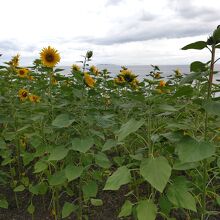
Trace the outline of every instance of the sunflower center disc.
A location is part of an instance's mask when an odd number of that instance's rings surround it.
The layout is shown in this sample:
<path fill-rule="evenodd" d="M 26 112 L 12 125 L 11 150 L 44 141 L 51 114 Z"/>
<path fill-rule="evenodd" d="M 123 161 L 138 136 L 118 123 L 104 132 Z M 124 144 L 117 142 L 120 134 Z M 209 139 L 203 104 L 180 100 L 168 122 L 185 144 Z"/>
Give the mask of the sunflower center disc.
<path fill-rule="evenodd" d="M 23 92 L 22 95 L 23 97 L 27 97 L 27 93 L 25 92 Z"/>
<path fill-rule="evenodd" d="M 48 54 L 46 55 L 46 59 L 48 62 L 52 62 L 54 60 L 54 56 L 52 54 Z"/>

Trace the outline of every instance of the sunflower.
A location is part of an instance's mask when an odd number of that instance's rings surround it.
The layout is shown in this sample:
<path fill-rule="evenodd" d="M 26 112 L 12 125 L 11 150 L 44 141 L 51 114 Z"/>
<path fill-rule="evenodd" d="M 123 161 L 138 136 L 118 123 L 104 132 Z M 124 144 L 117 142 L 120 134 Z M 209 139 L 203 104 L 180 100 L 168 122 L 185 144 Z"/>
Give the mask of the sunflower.
<path fill-rule="evenodd" d="M 28 91 L 25 89 L 20 89 L 18 93 L 18 95 L 21 101 L 25 101 L 28 97 Z"/>
<path fill-rule="evenodd" d="M 182 75 L 181 71 L 179 69 L 176 69 L 175 71 L 174 69 L 175 77 L 181 77 Z"/>
<path fill-rule="evenodd" d="M 130 83 L 137 77 L 130 71 L 132 70 L 124 69 L 120 71 L 121 73 L 120 74 L 124 79 L 126 82 Z"/>
<path fill-rule="evenodd" d="M 72 67 L 72 72 L 76 72 L 80 71 L 80 66 L 79 66 L 75 64 L 73 64 Z"/>
<path fill-rule="evenodd" d="M 29 70 L 25 68 L 21 68 L 23 69 L 19 69 L 18 68 L 17 73 L 20 78 L 27 78 L 28 76 L 28 74 Z"/>
<path fill-rule="evenodd" d="M 29 100 L 34 103 L 40 102 L 40 97 L 36 95 L 29 95 Z"/>
<path fill-rule="evenodd" d="M 130 84 L 133 89 L 137 89 L 138 87 L 139 82 L 136 78 L 134 79 L 133 80 Z"/>
<path fill-rule="evenodd" d="M 52 85 L 57 85 L 58 82 L 57 81 L 55 77 L 53 76 L 52 75 L 51 81 Z"/>
<path fill-rule="evenodd" d="M 93 88 L 95 84 L 95 80 L 87 73 L 84 73 L 84 80 L 85 84 L 91 88 Z"/>
<path fill-rule="evenodd" d="M 49 46 L 47 48 L 43 48 L 40 53 L 40 58 L 42 62 L 43 65 L 47 67 L 51 67 L 51 68 L 55 66 L 59 61 L 60 63 L 60 56 L 57 50 Z"/>
<path fill-rule="evenodd" d="M 165 92 L 160 89 L 156 89 L 155 92 L 159 94 L 163 94 Z"/>
<path fill-rule="evenodd" d="M 11 60 L 10 62 L 9 60 L 9 64 L 14 67 L 18 67 L 19 66 L 19 62 L 20 56 L 18 53 L 17 55 L 13 56 Z"/>
<path fill-rule="evenodd" d="M 160 80 L 159 83 L 160 88 L 161 87 L 165 87 L 166 86 L 166 82 L 164 80 Z"/>
<path fill-rule="evenodd" d="M 161 76 L 159 72 L 155 73 L 154 73 L 153 77 L 157 79 L 161 78 Z"/>
<path fill-rule="evenodd" d="M 90 72 L 94 73 L 96 76 L 97 76 L 99 72 L 98 68 L 93 65 L 90 67 Z"/>
<path fill-rule="evenodd" d="M 124 76 L 118 75 L 119 76 L 115 78 L 114 81 L 116 84 L 120 85 L 124 83 L 125 83 L 125 79 L 122 77 Z"/>
<path fill-rule="evenodd" d="M 34 79 L 34 77 L 29 75 L 26 77 L 31 81 L 35 80 Z"/>
<path fill-rule="evenodd" d="M 19 141 L 21 147 L 25 149 L 27 145 L 27 141 L 26 137 L 21 137 Z"/>

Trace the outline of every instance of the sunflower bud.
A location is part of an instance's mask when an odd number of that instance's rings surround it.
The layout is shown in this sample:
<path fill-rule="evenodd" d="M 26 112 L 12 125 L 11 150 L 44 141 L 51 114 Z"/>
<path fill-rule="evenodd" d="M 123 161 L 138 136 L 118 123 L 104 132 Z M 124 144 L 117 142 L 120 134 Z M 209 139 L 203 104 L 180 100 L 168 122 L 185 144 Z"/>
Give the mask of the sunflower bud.
<path fill-rule="evenodd" d="M 87 51 L 86 56 L 89 60 L 93 55 L 93 51 Z"/>

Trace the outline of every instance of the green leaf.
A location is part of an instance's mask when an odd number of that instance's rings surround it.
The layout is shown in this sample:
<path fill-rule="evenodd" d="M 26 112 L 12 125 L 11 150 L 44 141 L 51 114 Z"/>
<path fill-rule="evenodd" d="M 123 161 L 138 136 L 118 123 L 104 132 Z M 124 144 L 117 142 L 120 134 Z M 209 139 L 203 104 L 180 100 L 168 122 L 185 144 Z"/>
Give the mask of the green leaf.
<path fill-rule="evenodd" d="M 178 110 L 176 108 L 171 105 L 166 104 L 162 104 L 158 106 L 158 109 L 166 112 L 175 112 Z"/>
<path fill-rule="evenodd" d="M 123 167 L 120 167 L 108 178 L 104 188 L 104 190 L 118 190 L 121 186 L 126 184 L 130 182 L 131 181 L 131 177 L 130 170 L 125 166 L 121 166 Z"/>
<path fill-rule="evenodd" d="M 160 197 L 159 202 L 159 204 L 161 211 L 162 212 L 168 216 L 169 216 L 169 214 L 172 208 L 172 204 L 171 203 L 168 199 L 168 198 L 163 195 L 164 196 Z"/>
<path fill-rule="evenodd" d="M 74 119 L 70 119 L 70 116 L 67 114 L 61 114 L 59 115 L 53 120 L 52 125 L 58 128 L 62 128 L 70 126 L 75 120 Z"/>
<path fill-rule="evenodd" d="M 117 134 L 118 136 L 118 141 L 122 141 L 124 139 L 130 134 L 135 132 L 143 125 L 145 121 L 144 120 L 140 120 L 138 121 L 132 118 L 133 119 L 130 119 L 127 123 L 123 124 Z"/>
<path fill-rule="evenodd" d="M 215 29 L 215 31 L 213 33 L 213 37 L 215 42 L 219 43 L 220 39 L 220 28 L 219 28 Z"/>
<path fill-rule="evenodd" d="M 182 48 L 182 50 L 186 50 L 191 49 L 201 50 L 205 48 L 207 45 L 208 44 L 204 41 L 198 41 L 187 45 Z"/>
<path fill-rule="evenodd" d="M 93 138 L 89 137 L 87 137 L 83 139 L 76 138 L 72 140 L 72 148 L 70 148 L 76 151 L 78 151 L 82 153 L 86 153 L 94 144 L 94 142 Z"/>
<path fill-rule="evenodd" d="M 0 208 L 8 209 L 8 203 L 6 199 L 0 199 Z"/>
<path fill-rule="evenodd" d="M 6 149 L 7 146 L 6 145 L 5 141 L 1 138 L 0 139 L 0 149 Z"/>
<path fill-rule="evenodd" d="M 24 185 L 20 185 L 16 187 L 15 187 L 13 191 L 16 192 L 21 192 L 25 190 L 25 189 Z"/>
<path fill-rule="evenodd" d="M 56 68 L 58 69 L 55 69 L 54 73 L 63 71 L 64 70 L 66 69 Z"/>
<path fill-rule="evenodd" d="M 207 65 L 206 64 L 199 61 L 195 61 L 191 63 L 190 67 L 190 71 L 193 72 L 203 72 L 207 71 Z"/>
<path fill-rule="evenodd" d="M 196 212 L 196 203 L 194 198 L 188 191 L 187 186 L 187 182 L 185 178 L 180 176 L 181 177 L 177 177 L 172 185 L 168 187 L 167 196 L 171 203 L 175 205 L 175 206 L 179 208 L 183 208 L 191 210 Z"/>
<path fill-rule="evenodd" d="M 58 161 L 64 159 L 67 155 L 69 150 L 62 146 L 58 147 L 57 147 L 53 149 L 48 159 L 50 161 Z"/>
<path fill-rule="evenodd" d="M 118 143 L 118 141 L 112 139 L 108 139 L 110 140 L 107 140 L 103 146 L 102 151 L 110 150 L 112 147 L 116 147 Z"/>
<path fill-rule="evenodd" d="M 203 141 L 199 142 L 192 138 L 187 136 L 188 137 L 184 137 L 177 145 L 177 151 L 180 161 L 184 163 L 196 162 L 210 157 L 215 154 L 215 146 L 210 143 L 206 142 Z"/>
<path fill-rule="evenodd" d="M 103 201 L 100 199 L 93 199 L 93 198 L 90 200 L 92 205 L 95 206 L 102 206 L 103 205 Z"/>
<path fill-rule="evenodd" d="M 143 154 L 142 153 L 138 153 L 134 155 L 129 155 L 132 159 L 140 161 L 143 159 Z"/>
<path fill-rule="evenodd" d="M 73 212 L 76 210 L 76 206 L 71 203 L 67 202 L 65 202 L 63 207 L 62 210 L 62 218 L 66 218 L 67 217 Z"/>
<path fill-rule="evenodd" d="M 189 86 L 184 86 L 178 87 L 174 96 L 175 97 L 182 97 L 180 96 L 192 97 L 194 90 L 191 86 L 187 85 Z"/>
<path fill-rule="evenodd" d="M 64 170 L 60 171 L 59 171 L 52 175 L 48 177 L 49 184 L 52 186 L 55 186 L 64 184 L 66 180 L 66 178 Z"/>
<path fill-rule="evenodd" d="M 220 156 L 217 160 L 217 165 L 219 169 L 220 167 Z"/>
<path fill-rule="evenodd" d="M 150 200 L 141 200 L 143 201 L 139 201 L 136 209 L 137 215 L 137 219 L 140 220 L 154 220 L 156 219 L 157 209 L 156 205 Z"/>
<path fill-rule="evenodd" d="M 170 177 L 171 173 L 171 168 L 166 158 L 161 156 L 162 157 L 153 158 L 149 158 L 143 159 L 141 164 L 140 167 L 140 173 L 144 178 L 147 181 L 155 188 L 162 193 Z"/>
<path fill-rule="evenodd" d="M 216 199 L 217 204 L 220 206 L 220 196 L 217 196 Z"/>
<path fill-rule="evenodd" d="M 127 216 L 131 215 L 132 211 L 133 204 L 128 200 L 126 200 L 122 207 L 120 212 L 118 216 L 119 218 L 123 217 L 127 217 Z"/>
<path fill-rule="evenodd" d="M 43 195 L 47 192 L 48 186 L 45 182 L 42 182 L 38 184 L 33 186 L 34 185 L 29 185 L 29 190 L 32 194 L 36 195 L 41 194 L 39 195 Z"/>
<path fill-rule="evenodd" d="M 173 169 L 176 170 L 186 170 L 193 169 L 197 168 L 200 164 L 197 162 L 187 163 L 183 163 L 179 161 L 177 162 L 173 165 Z"/>
<path fill-rule="evenodd" d="M 161 135 L 166 138 L 172 143 L 175 143 L 181 140 L 183 136 L 182 132 L 178 132 L 176 131 L 174 132 L 170 132 L 162 134 Z M 184 129 L 186 128 L 181 126 L 183 125 L 177 124 L 172 125 L 170 122 L 169 126 L 172 128 L 173 125 L 175 127 L 173 128 Z"/>
<path fill-rule="evenodd" d="M 78 166 L 70 165 L 69 163 L 65 169 L 65 173 L 67 180 L 68 178 L 68 182 L 69 182 L 76 179 L 81 176 L 81 175 L 83 171 L 83 167 L 82 166 Z"/>
<path fill-rule="evenodd" d="M 35 211 L 35 207 L 32 203 L 28 206 L 27 210 L 29 214 L 33 214 Z"/>
<path fill-rule="evenodd" d="M 208 101 L 210 102 L 206 102 L 203 106 L 203 107 L 208 114 L 220 116 L 220 110 L 219 112 L 220 106 L 220 102 L 214 101 Z"/>
<path fill-rule="evenodd" d="M 36 162 L 36 164 L 34 166 L 34 171 L 35 169 L 34 173 L 38 173 L 43 171 L 47 169 L 48 165 L 46 162 L 42 161 L 40 161 Z"/>
<path fill-rule="evenodd" d="M 111 167 L 111 163 L 108 158 L 104 153 L 100 152 L 99 153 L 95 155 L 95 160 L 96 164 L 103 168 L 107 169 Z"/>
<path fill-rule="evenodd" d="M 192 80 L 199 79 L 201 76 L 201 74 L 197 72 L 193 73 L 192 73 L 181 79 L 180 84 L 181 85 L 189 83 L 192 83 L 194 81 Z"/>
<path fill-rule="evenodd" d="M 24 166 L 28 165 L 32 160 L 33 162 L 35 154 L 26 152 L 24 152 L 22 156 L 23 161 L 24 165 Z"/>
<path fill-rule="evenodd" d="M 92 197 L 96 197 L 98 190 L 98 186 L 96 182 L 94 181 L 89 181 L 89 182 L 82 186 L 83 195 L 85 200 L 87 200 Z"/>

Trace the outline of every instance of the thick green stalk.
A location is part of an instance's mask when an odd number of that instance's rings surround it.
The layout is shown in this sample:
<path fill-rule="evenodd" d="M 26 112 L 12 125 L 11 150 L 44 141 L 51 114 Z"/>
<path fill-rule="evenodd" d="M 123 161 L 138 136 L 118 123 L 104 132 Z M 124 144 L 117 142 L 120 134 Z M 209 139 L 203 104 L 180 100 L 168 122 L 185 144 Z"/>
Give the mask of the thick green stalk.
<path fill-rule="evenodd" d="M 206 192 L 207 176 L 207 171 L 208 165 L 207 160 L 204 160 L 203 163 L 203 179 L 202 196 L 202 205 L 201 216 L 201 220 L 205 220 L 206 208 Z M 207 101 L 209 101 L 211 98 L 212 85 L 214 72 L 215 56 L 215 44 L 212 45 L 211 54 L 211 58 L 210 71 L 208 85 L 207 97 Z M 208 114 L 206 111 L 205 120 L 205 129 L 204 138 L 206 142 L 208 138 Z"/>
<path fill-rule="evenodd" d="M 55 188 L 55 194 L 56 206 L 56 210 L 57 218 L 60 219 L 61 219 L 61 216 L 60 213 L 61 215 L 60 211 L 59 196 L 59 192 L 57 188 Z"/>
<path fill-rule="evenodd" d="M 212 52 L 211 56 L 211 60 L 210 71 L 209 77 L 208 88 L 207 99 L 208 101 L 211 97 L 211 93 L 213 78 L 214 72 L 215 56 L 215 44 L 213 44 L 212 47 L 211 54 Z"/>

